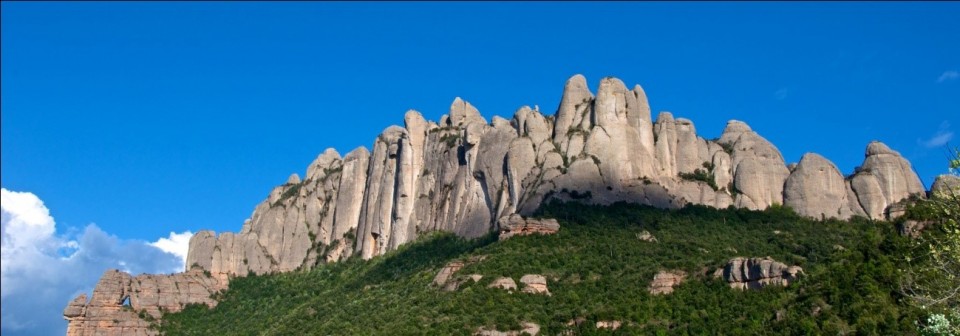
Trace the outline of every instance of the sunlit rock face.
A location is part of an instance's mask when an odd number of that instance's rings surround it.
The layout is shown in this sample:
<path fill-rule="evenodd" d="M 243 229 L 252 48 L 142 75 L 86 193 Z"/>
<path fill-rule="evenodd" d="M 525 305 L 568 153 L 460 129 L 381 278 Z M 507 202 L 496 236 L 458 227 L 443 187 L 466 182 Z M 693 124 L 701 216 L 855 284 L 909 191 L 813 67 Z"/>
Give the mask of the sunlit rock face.
<path fill-rule="evenodd" d="M 845 179 L 830 161 L 811 152 L 790 168 L 777 148 L 742 121 L 730 120 L 719 139 L 708 140 L 698 136 L 693 121 L 661 111 L 654 121 L 646 92 L 637 84 L 631 90 L 619 78 L 601 78 L 596 95 L 590 91 L 585 77 L 576 74 L 565 83 L 557 113 L 545 116 L 538 108 L 520 107 L 510 119 L 494 117 L 489 121 L 468 101 L 457 97 L 439 122 L 425 120 L 417 110 L 404 113 L 403 126 L 389 126 L 373 139 L 371 150 L 361 146 L 344 156 L 332 149 L 324 150 L 307 168 L 303 178 L 295 174 L 271 191 L 237 233 L 198 232 L 191 240 L 186 265 L 216 275 L 242 276 L 305 269 L 357 255 L 365 259 L 381 255 L 432 231 L 448 231 L 464 237 L 479 237 L 495 231 L 506 234 L 551 233 L 558 229 L 555 221 L 528 218 L 542 203 L 554 200 L 606 204 L 622 201 L 667 208 L 679 208 L 689 204 L 756 209 L 785 204 L 802 215 L 815 218 L 847 218 L 858 215 L 874 219 L 886 219 L 889 206 L 912 195 L 924 195 L 924 188 L 907 160 L 880 142 L 869 143 L 863 163 L 851 177 Z M 73 326 L 99 325 L 90 307 L 79 298 L 64 311 Z M 140 328 L 143 323 L 134 321 L 129 328 Z"/>
<path fill-rule="evenodd" d="M 808 218 L 847 218 L 856 215 L 883 220 L 888 206 L 924 190 L 908 161 L 880 142 L 869 143 L 863 164 L 851 178 L 845 179 L 835 165 L 821 155 L 806 153 L 798 164 L 789 169 L 777 148 L 743 122 L 731 120 L 716 141 L 697 136 L 694 122 L 663 111 L 653 121 L 647 95 L 639 85 L 629 89 L 621 80 L 610 77 L 600 80 L 596 96 L 589 89 L 585 77 L 576 74 L 564 86 L 560 105 L 553 116 L 544 116 L 539 110 L 521 106 L 510 120 L 495 116 L 489 123 L 468 101 L 457 97 L 439 123 L 425 120 L 419 112 L 410 110 L 404 116 L 404 126 L 390 126 L 374 139 L 372 152 L 361 146 L 344 157 L 330 148 L 319 155 L 302 179 L 295 175 L 274 190 L 259 204 L 238 234 L 202 231 L 193 237 L 187 263 L 212 272 L 238 275 L 284 272 L 333 261 L 356 254 L 366 259 L 380 255 L 431 231 L 447 231 L 474 238 L 510 226 L 512 215 L 530 215 L 544 202 L 554 199 L 599 204 L 625 201 L 671 209 L 698 203 L 723 209 L 729 205 L 760 210 L 773 205 L 787 205 Z"/>

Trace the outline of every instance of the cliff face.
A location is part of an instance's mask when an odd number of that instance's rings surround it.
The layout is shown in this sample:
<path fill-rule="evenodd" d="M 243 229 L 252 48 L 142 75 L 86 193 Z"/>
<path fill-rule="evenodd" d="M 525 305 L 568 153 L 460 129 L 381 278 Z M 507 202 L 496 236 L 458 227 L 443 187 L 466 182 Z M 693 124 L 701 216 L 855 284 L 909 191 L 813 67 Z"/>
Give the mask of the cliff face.
<path fill-rule="evenodd" d="M 786 204 L 805 216 L 848 218 L 856 214 L 882 220 L 888 206 L 913 194 L 924 194 L 924 188 L 906 160 L 879 142 L 869 144 L 863 165 L 851 179 L 844 179 L 835 165 L 818 154 L 807 153 L 792 170 L 787 167 L 778 149 L 743 122 L 730 120 L 719 140 L 707 140 L 697 135 L 693 122 L 662 111 L 654 123 L 646 95 L 639 85 L 630 90 L 617 78 L 604 78 L 595 97 L 587 88 L 585 77 L 578 75 L 567 80 L 558 112 L 552 117 L 522 106 L 510 121 L 496 116 L 488 123 L 473 106 L 457 97 L 439 123 L 424 120 L 417 111 L 406 112 L 404 127 L 390 126 L 375 139 L 372 153 L 361 146 L 344 157 L 329 148 L 308 167 L 305 180 L 293 175 L 286 183 L 274 189 L 237 234 L 200 231 L 191 241 L 188 263 L 210 271 L 238 274 L 292 271 L 356 254 L 369 258 L 389 251 L 425 232 L 443 230 L 474 238 L 496 229 L 499 218 L 516 213 L 527 216 L 547 200 L 558 199 L 603 204 L 624 201 L 675 209 L 691 203 L 719 207 L 735 206 L 761 210 L 774 204 Z"/>
<path fill-rule="evenodd" d="M 514 214 L 528 215 L 552 199 L 602 204 L 624 201 L 674 209 L 691 203 L 723 208 L 731 205 L 761 210 L 775 204 L 786 204 L 804 216 L 847 218 L 856 215 L 882 219 L 888 206 L 913 194 L 925 193 L 919 179 L 905 159 L 879 142 L 869 144 L 863 165 L 851 179 L 845 179 L 831 162 L 817 154 L 806 154 L 796 167 L 789 169 L 778 149 L 743 122 L 730 120 L 719 140 L 708 140 L 698 136 L 693 122 L 662 111 L 654 123 L 646 95 L 639 85 L 630 90 L 617 78 L 604 78 L 595 97 L 588 89 L 585 77 L 577 75 L 567 81 L 557 113 L 546 117 L 535 109 L 521 107 L 510 121 L 496 116 L 488 123 L 472 105 L 458 97 L 438 123 L 425 120 L 418 111 L 408 111 L 404 118 L 404 127 L 390 126 L 375 139 L 372 152 L 361 146 L 342 157 L 334 149 L 325 150 L 308 168 L 304 179 L 294 174 L 258 205 L 239 233 L 198 232 L 191 240 L 187 264 L 217 274 L 243 275 L 290 271 L 335 261 L 356 254 L 368 260 L 417 238 L 422 233 L 441 230 L 475 238 L 498 228 L 498 219 Z"/>

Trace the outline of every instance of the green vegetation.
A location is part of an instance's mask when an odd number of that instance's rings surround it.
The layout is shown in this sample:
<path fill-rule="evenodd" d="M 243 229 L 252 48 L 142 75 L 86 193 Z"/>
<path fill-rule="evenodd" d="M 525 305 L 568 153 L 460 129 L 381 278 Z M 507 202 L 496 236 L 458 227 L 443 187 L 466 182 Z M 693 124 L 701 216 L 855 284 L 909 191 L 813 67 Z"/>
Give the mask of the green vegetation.
<path fill-rule="evenodd" d="M 444 134 L 440 137 L 439 141 L 445 143 L 448 148 L 453 148 L 457 146 L 461 136 L 459 133 L 447 133 L 449 134 Z"/>
<path fill-rule="evenodd" d="M 255 335 L 346 334 L 381 335 L 432 334 L 467 335 L 482 327 L 516 331 L 524 320 L 539 324 L 543 335 L 554 335 L 571 328 L 575 334 L 656 334 L 791 335 L 824 334 L 907 335 L 917 333 L 915 322 L 926 316 L 921 309 L 907 304 L 898 287 L 900 261 L 912 243 L 896 233 L 893 224 L 858 218 L 848 221 L 802 219 L 786 207 L 760 211 L 692 206 L 676 211 L 620 203 L 609 206 L 553 203 L 542 208 L 536 216 L 556 218 L 562 226 L 557 234 L 546 236 L 520 236 L 498 243 L 494 234 L 470 241 L 445 233 L 430 234 L 385 255 L 365 262 L 355 258 L 305 271 L 233 279 L 217 308 L 194 305 L 177 314 L 165 314 L 160 329 L 168 335 Z M 801 265 L 806 273 L 792 286 L 748 291 L 733 290 L 709 274 L 735 256 L 770 257 L 790 265 Z M 477 255 L 487 255 L 485 260 L 467 266 L 456 275 L 478 273 L 484 276 L 478 283 L 467 283 L 455 292 L 443 292 L 430 283 L 446 262 Z M 518 281 L 525 273 L 546 275 L 552 296 L 514 293 L 486 287 L 496 276 L 509 276 Z M 684 269 L 691 276 L 670 295 L 651 296 L 646 288 L 658 270 Z M 620 320 L 625 325 L 616 331 L 594 329 L 595 321 Z M 660 243 L 645 242 L 636 238 L 641 231 L 650 231 Z M 567 322 L 579 318 L 587 320 L 580 327 L 568 327 Z"/>
<path fill-rule="evenodd" d="M 271 207 L 279 206 L 283 206 L 283 201 L 297 195 L 299 193 L 300 189 L 303 185 L 303 182 L 299 183 L 285 185 L 287 188 L 281 195 L 279 199 L 273 203 L 272 203 Z"/>
<path fill-rule="evenodd" d="M 719 190 L 713 175 L 706 170 L 696 168 L 693 173 L 684 173 L 682 172 L 678 174 L 681 179 L 693 181 L 700 181 L 704 182 L 709 186 L 715 191 Z"/>
<path fill-rule="evenodd" d="M 913 244 L 913 249 L 906 256 L 907 267 L 901 280 L 901 287 L 911 305 L 921 308 L 929 315 L 918 327 L 923 335 L 960 335 L 960 194 L 955 189 L 924 200 L 915 200 L 907 209 L 906 217 L 915 220 L 922 220 L 935 228 L 926 230 Z M 957 171 L 960 166 L 960 146 L 950 150 L 949 169 L 954 176 L 960 175 Z"/>

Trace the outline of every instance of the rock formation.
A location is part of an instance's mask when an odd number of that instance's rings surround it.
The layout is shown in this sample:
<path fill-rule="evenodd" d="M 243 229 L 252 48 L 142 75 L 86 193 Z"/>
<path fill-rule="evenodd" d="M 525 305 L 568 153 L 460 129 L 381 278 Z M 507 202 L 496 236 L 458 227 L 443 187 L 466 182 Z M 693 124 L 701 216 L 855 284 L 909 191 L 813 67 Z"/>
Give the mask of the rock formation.
<path fill-rule="evenodd" d="M 654 243 L 657 243 L 658 241 L 656 237 L 652 235 L 649 231 L 645 230 L 641 232 L 636 234 L 638 240 Z"/>
<path fill-rule="evenodd" d="M 517 285 L 513 279 L 509 277 L 499 277 L 492 282 L 487 286 L 490 288 L 497 288 L 509 291 L 514 291 L 517 289 Z"/>
<path fill-rule="evenodd" d="M 937 176 L 932 186 L 931 191 L 932 196 L 936 197 L 945 198 L 957 197 L 960 198 L 960 176 L 947 174 Z"/>
<path fill-rule="evenodd" d="M 438 287 L 445 291 L 456 291 L 460 286 L 468 281 L 478 282 L 483 276 L 479 274 L 471 274 L 464 278 L 456 278 L 454 277 L 458 271 L 467 265 L 483 261 L 487 256 L 474 256 L 469 258 L 465 261 L 452 261 L 446 264 L 438 273 L 431 284 Z"/>
<path fill-rule="evenodd" d="M 499 240 L 504 240 L 516 235 L 545 234 L 551 234 L 556 233 L 559 229 L 559 223 L 554 219 L 523 219 L 520 215 L 514 214 L 513 215 L 502 217 L 499 222 L 500 230 Z"/>
<path fill-rule="evenodd" d="M 707 140 L 697 135 L 693 122 L 662 111 L 654 121 L 646 93 L 639 85 L 630 89 L 617 78 L 602 78 L 596 95 L 590 92 L 585 77 L 576 74 L 566 82 L 559 107 L 554 116 L 544 116 L 537 108 L 520 107 L 509 120 L 495 116 L 488 122 L 470 102 L 456 98 L 439 122 L 428 121 L 416 110 L 404 114 L 404 126 L 389 126 L 374 140 L 371 151 L 362 146 L 343 156 L 331 148 L 322 153 L 309 165 L 303 178 L 295 174 L 268 194 L 237 233 L 198 232 L 191 240 L 186 264 L 216 274 L 239 276 L 306 269 L 355 255 L 367 259 L 380 255 L 431 231 L 448 231 L 464 237 L 477 237 L 500 230 L 504 237 L 535 232 L 548 233 L 557 231 L 557 221 L 524 219 L 543 204 L 552 200 L 605 204 L 623 201 L 674 209 L 690 204 L 763 209 L 775 204 L 787 204 L 803 215 L 817 218 L 863 216 L 874 219 L 886 219 L 890 205 L 924 190 L 910 164 L 897 153 L 877 141 L 868 145 L 864 162 L 851 178 L 844 179 L 833 164 L 816 154 L 807 154 L 793 170 L 787 167 L 779 150 L 742 121 L 729 121 L 719 140 Z"/>
<path fill-rule="evenodd" d="M 604 329 L 615 330 L 619 329 L 622 325 L 622 322 L 618 320 L 614 320 L 610 321 L 597 321 L 595 325 L 596 329 Z"/>
<path fill-rule="evenodd" d="M 689 204 L 760 209 L 776 204 L 786 204 L 806 216 L 817 218 L 863 216 L 884 220 L 888 206 L 924 190 L 907 160 L 877 141 L 868 146 L 864 163 L 853 177 L 845 180 L 835 165 L 819 155 L 807 153 L 791 171 L 777 148 L 741 121 L 730 121 L 717 141 L 700 138 L 692 122 L 663 111 L 654 122 L 646 95 L 639 85 L 630 90 L 617 78 L 603 78 L 596 97 L 588 90 L 585 77 L 577 75 L 567 81 L 557 114 L 550 118 L 529 107 L 519 108 L 510 121 L 496 116 L 488 123 L 470 103 L 457 97 L 439 123 L 426 121 L 418 111 L 407 111 L 403 126 L 389 126 L 375 139 L 372 152 L 360 147 L 342 158 L 334 149 L 325 150 L 308 168 L 304 180 L 294 175 L 259 204 L 238 234 L 201 231 L 191 241 L 188 263 L 210 271 L 241 275 L 291 271 L 357 254 L 366 259 L 388 252 L 426 232 L 442 230 L 473 238 L 499 229 L 505 238 L 519 232 L 555 232 L 556 222 L 523 219 L 546 201 L 555 200 L 608 204 L 622 200 L 673 209 Z"/>
<path fill-rule="evenodd" d="M 529 335 L 534 336 L 539 335 L 540 330 L 540 326 L 538 324 L 529 322 L 522 322 L 521 324 L 522 330 L 500 331 L 493 329 L 479 328 L 474 335 L 481 336 L 512 336 Z"/>
<path fill-rule="evenodd" d="M 661 271 L 656 274 L 650 284 L 648 290 L 649 293 L 655 295 L 668 294 L 673 293 L 674 287 L 682 283 L 685 279 L 687 275 L 684 271 L 674 270 L 672 271 Z"/>
<path fill-rule="evenodd" d="M 537 274 L 528 274 L 521 277 L 520 282 L 525 285 L 521 291 L 525 293 L 536 294 L 544 294 L 550 296 L 551 294 L 547 286 L 547 282 L 545 277 L 541 275 Z"/>
<path fill-rule="evenodd" d="M 141 275 L 133 277 L 126 273 L 115 270 L 106 271 L 94 289 L 92 298 L 88 303 L 86 294 L 82 294 L 72 300 L 63 312 L 64 318 L 68 320 L 67 335 L 157 335 L 157 331 L 150 328 L 150 321 L 161 318 L 162 311 L 173 312 L 180 311 L 185 305 L 194 303 L 205 304 L 212 307 L 218 303 L 211 296 L 227 287 L 229 277 L 225 274 L 208 275 L 198 268 L 187 272 L 171 275 Z"/>
<path fill-rule="evenodd" d="M 788 266 L 769 258 L 745 258 L 739 257 L 729 260 L 724 267 L 717 269 L 713 276 L 716 278 L 721 278 L 728 283 L 731 288 L 742 289 L 756 289 L 768 286 L 786 286 L 797 280 L 799 276 L 804 271 L 798 266 Z"/>

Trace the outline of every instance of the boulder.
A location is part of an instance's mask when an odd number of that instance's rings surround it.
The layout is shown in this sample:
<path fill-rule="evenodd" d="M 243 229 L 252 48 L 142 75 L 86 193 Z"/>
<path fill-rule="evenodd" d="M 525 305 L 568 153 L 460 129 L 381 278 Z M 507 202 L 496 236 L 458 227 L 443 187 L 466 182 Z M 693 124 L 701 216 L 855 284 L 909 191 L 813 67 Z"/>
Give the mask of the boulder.
<path fill-rule="evenodd" d="M 547 282 L 545 277 L 541 275 L 537 274 L 528 274 L 521 277 L 520 282 L 525 286 L 521 291 L 525 293 L 536 294 L 545 294 L 549 296 L 551 295 L 547 286 Z"/>
<path fill-rule="evenodd" d="M 742 289 L 756 289 L 768 286 L 787 286 L 797 280 L 799 276 L 804 271 L 798 266 L 787 266 L 768 257 L 764 258 L 748 258 L 739 257 L 729 260 L 725 266 L 714 271 L 714 278 L 720 278 L 727 282 L 731 288 Z"/>
<path fill-rule="evenodd" d="M 637 234 L 637 238 L 642 241 L 652 242 L 654 243 L 658 242 L 657 238 L 653 236 L 650 232 L 649 232 L 645 230 Z"/>
<path fill-rule="evenodd" d="M 513 214 L 501 218 L 498 222 L 500 229 L 500 234 L 499 239 L 504 240 L 516 235 L 545 234 L 554 234 L 560 229 L 558 222 L 554 219 L 535 219 L 529 218 L 525 219 L 521 215 Z"/>
<path fill-rule="evenodd" d="M 539 335 L 540 330 L 540 326 L 538 324 L 529 322 L 522 322 L 521 324 L 522 330 L 500 331 L 493 329 L 489 329 L 482 327 L 478 329 L 474 335 L 481 336 L 511 336 L 530 335 L 534 336 Z"/>
<path fill-rule="evenodd" d="M 509 277 L 499 277 L 489 284 L 487 288 L 497 288 L 509 291 L 514 291 L 517 289 L 517 285 L 513 279 Z"/>
<path fill-rule="evenodd" d="M 931 189 L 931 194 L 933 197 L 946 198 L 960 197 L 960 176 L 949 174 L 943 174 L 936 177 Z"/>
<path fill-rule="evenodd" d="M 682 283 L 685 279 L 687 275 L 685 272 L 678 270 L 674 270 L 670 271 L 660 271 L 655 275 L 648 288 L 648 292 L 653 295 L 669 294 L 673 292 L 674 287 Z"/>

